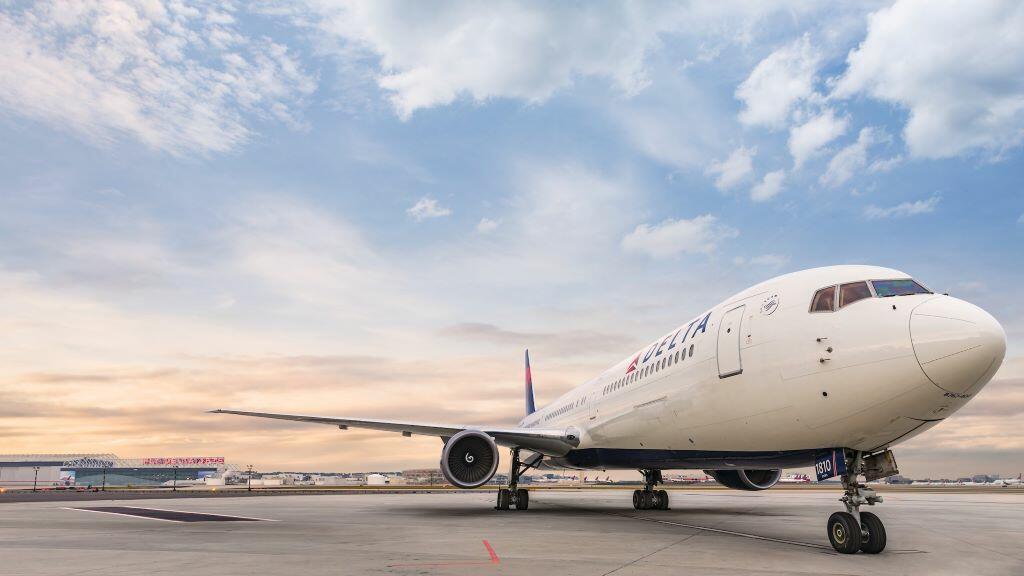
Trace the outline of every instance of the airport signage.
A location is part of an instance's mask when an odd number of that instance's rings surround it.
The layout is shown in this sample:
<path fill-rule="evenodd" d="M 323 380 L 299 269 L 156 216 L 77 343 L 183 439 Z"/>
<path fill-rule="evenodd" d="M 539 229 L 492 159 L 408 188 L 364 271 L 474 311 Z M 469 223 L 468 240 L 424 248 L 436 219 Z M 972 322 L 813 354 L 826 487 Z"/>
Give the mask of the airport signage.
<path fill-rule="evenodd" d="M 185 466 L 208 465 L 225 465 L 225 457 L 159 457 L 155 458 L 142 458 L 143 465 L 152 466 Z"/>

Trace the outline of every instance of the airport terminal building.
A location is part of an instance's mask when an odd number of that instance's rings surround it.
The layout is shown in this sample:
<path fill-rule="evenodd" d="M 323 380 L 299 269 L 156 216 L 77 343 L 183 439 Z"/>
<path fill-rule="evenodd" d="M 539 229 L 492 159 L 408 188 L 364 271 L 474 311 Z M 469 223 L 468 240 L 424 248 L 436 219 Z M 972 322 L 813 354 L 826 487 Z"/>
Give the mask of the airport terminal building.
<path fill-rule="evenodd" d="M 225 462 L 224 457 L 211 456 L 195 457 L 165 457 L 121 458 L 113 454 L 27 454 L 23 455 L 0 455 L 0 487 L 7 488 L 97 487 L 104 486 L 157 486 L 178 481 L 194 481 L 209 477 L 223 477 L 226 472 L 236 470 Z"/>

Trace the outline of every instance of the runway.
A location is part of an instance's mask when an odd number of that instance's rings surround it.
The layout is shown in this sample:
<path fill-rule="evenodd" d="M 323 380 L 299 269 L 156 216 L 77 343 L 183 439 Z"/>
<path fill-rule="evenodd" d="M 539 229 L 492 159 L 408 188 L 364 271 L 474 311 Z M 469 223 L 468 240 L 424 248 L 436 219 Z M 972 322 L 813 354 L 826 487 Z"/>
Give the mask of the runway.
<path fill-rule="evenodd" d="M 0 504 L 0 575 L 167 574 L 211 573 L 220 574 L 514 574 L 619 575 L 772 573 L 777 574 L 1024 574 L 1024 493 L 885 493 L 886 502 L 873 508 L 886 524 L 890 544 L 884 554 L 844 556 L 833 552 L 825 533 L 826 518 L 839 508 L 838 491 L 770 491 L 755 493 L 673 489 L 671 511 L 633 511 L 628 490 L 591 490 L 537 490 L 531 496 L 530 511 L 494 511 L 492 491 L 405 494 L 285 495 L 236 498 L 202 498 L 21 502 Z"/>

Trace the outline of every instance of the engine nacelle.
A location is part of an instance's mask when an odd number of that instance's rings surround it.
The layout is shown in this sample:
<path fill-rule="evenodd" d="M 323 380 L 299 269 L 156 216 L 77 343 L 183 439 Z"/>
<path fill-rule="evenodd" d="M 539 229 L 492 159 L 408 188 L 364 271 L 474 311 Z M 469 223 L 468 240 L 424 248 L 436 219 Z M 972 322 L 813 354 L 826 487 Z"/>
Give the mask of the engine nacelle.
<path fill-rule="evenodd" d="M 755 491 L 756 490 L 765 490 L 775 485 L 781 477 L 781 470 L 755 470 L 732 469 L 728 470 L 705 470 L 705 472 L 721 484 L 731 489 Z"/>
<path fill-rule="evenodd" d="M 443 449 L 440 462 L 441 471 L 448 482 L 459 488 L 476 488 L 488 482 L 495 474 L 499 459 L 498 449 L 493 438 L 482 432 L 474 430 L 464 430 L 451 437 L 446 443 Z"/>

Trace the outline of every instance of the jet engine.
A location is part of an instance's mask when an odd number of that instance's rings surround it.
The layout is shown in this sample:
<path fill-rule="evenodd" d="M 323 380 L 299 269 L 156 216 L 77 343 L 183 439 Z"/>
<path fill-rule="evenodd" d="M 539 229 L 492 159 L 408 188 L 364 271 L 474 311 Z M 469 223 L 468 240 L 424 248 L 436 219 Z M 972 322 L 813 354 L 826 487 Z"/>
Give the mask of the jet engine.
<path fill-rule="evenodd" d="M 475 488 L 484 484 L 492 478 L 496 471 L 499 458 L 498 449 L 492 437 L 480 431 L 472 430 L 464 430 L 454 435 L 446 442 L 441 455 L 440 468 L 447 481 L 458 488 Z"/>
<path fill-rule="evenodd" d="M 765 490 L 775 485 L 781 477 L 781 470 L 777 469 L 773 470 L 729 469 L 731 470 L 705 470 L 705 472 L 721 484 L 732 489 L 753 491 L 758 490 Z"/>

